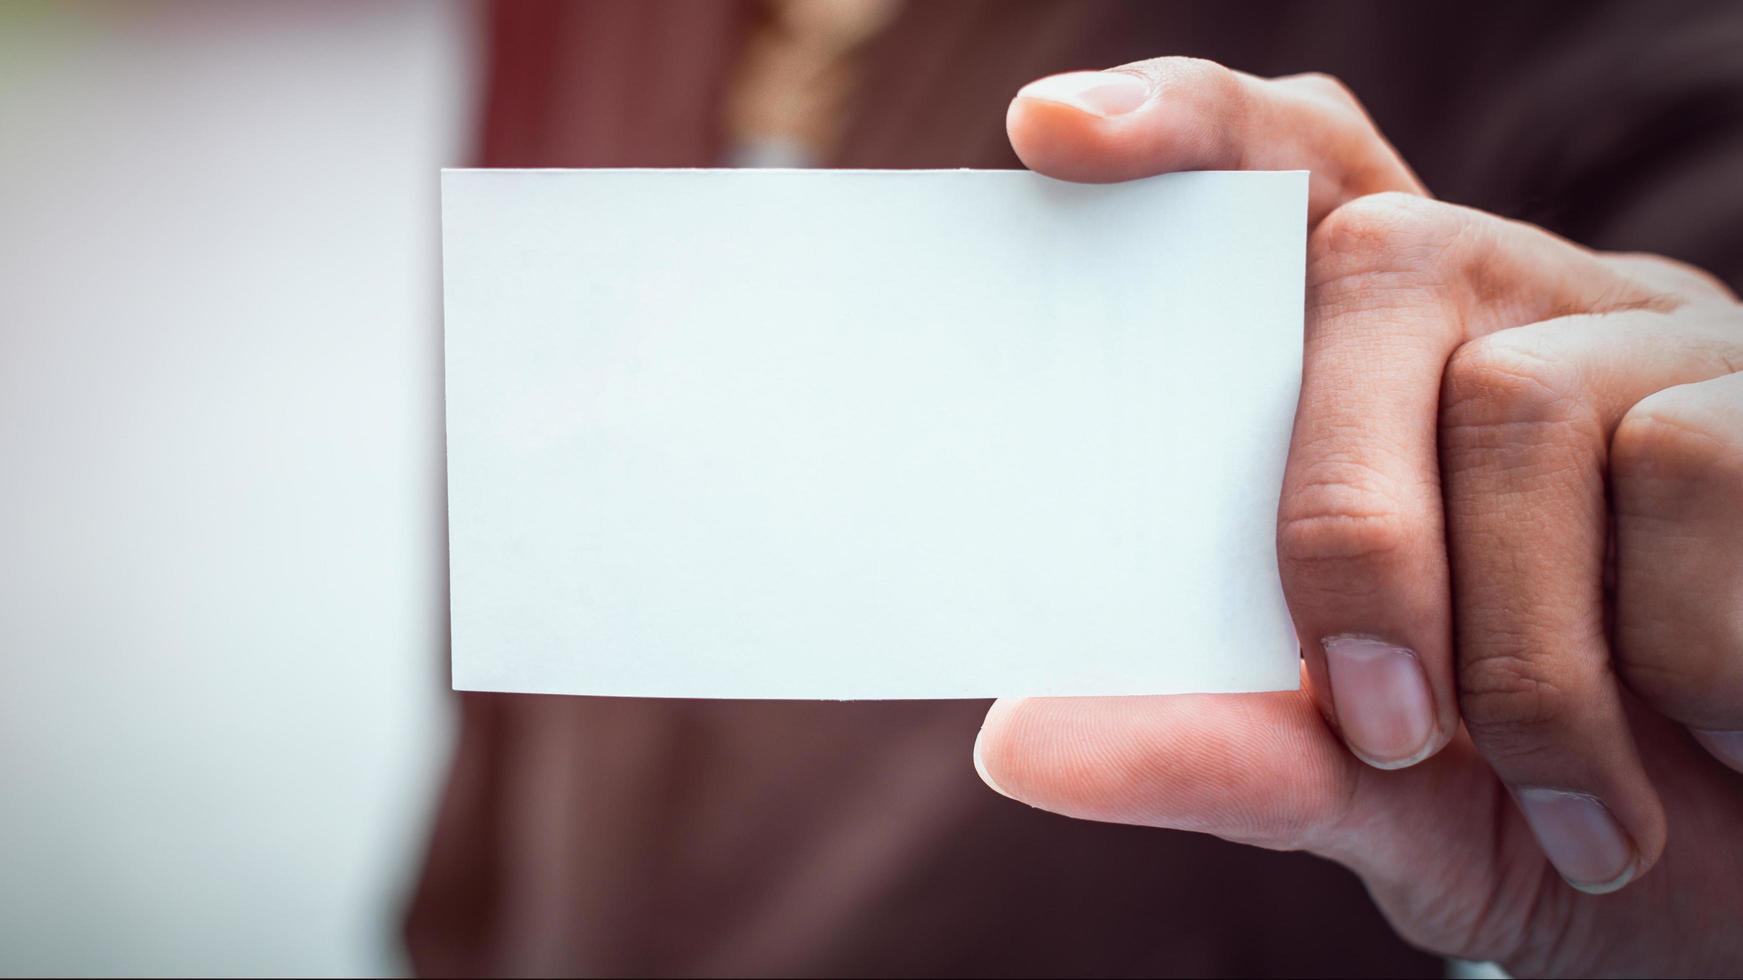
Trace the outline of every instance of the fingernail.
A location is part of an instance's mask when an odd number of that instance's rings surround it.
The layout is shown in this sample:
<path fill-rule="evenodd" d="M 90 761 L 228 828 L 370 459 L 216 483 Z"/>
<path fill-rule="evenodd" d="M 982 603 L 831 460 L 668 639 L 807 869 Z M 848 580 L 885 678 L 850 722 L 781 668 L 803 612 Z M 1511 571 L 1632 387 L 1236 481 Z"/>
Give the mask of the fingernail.
<path fill-rule="evenodd" d="M 1369 637 L 1344 634 L 1323 639 L 1336 714 L 1344 740 L 1361 759 L 1378 768 L 1393 769 L 1410 766 L 1432 752 L 1435 721 L 1433 700 L 1421 662 L 1412 650 Z"/>
<path fill-rule="evenodd" d="M 1544 852 L 1559 874 L 1573 887 L 1592 894 L 1601 894 L 1619 889 L 1634 876 L 1637 860 L 1631 840 L 1605 806 L 1590 795 L 1560 790 L 1531 788 L 1515 792 L 1520 808 Z"/>
<path fill-rule="evenodd" d="M 1720 761 L 1732 769 L 1743 772 L 1743 731 L 1721 731 L 1691 730 L 1695 739 Z"/>
<path fill-rule="evenodd" d="M 1108 117 L 1129 113 L 1142 105 L 1148 96 L 1149 85 L 1138 76 L 1123 72 L 1089 72 L 1085 71 L 1054 75 L 1029 83 L 1018 92 L 1018 98 L 1032 98 L 1064 104 L 1094 115 Z"/>

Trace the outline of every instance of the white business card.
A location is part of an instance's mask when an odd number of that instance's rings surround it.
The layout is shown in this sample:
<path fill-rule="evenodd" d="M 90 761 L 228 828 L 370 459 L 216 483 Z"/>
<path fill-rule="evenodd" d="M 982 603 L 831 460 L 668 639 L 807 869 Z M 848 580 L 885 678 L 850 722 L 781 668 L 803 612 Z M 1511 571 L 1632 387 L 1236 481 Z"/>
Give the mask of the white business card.
<path fill-rule="evenodd" d="M 631 696 L 860 699 L 1263 691 L 1297 687 L 1298 650 L 1277 580 L 1275 513 L 1300 379 L 1307 174 L 1191 172 L 1114 185 L 1073 185 L 1014 171 L 452 170 L 442 175 L 453 682 L 456 689 Z"/>

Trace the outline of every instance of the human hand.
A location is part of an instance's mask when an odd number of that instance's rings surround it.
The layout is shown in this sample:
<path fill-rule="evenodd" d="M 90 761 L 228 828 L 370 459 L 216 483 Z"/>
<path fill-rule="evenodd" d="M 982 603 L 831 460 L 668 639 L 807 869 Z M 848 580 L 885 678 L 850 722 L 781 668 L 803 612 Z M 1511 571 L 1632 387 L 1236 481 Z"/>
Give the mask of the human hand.
<path fill-rule="evenodd" d="M 1198 831 L 1274 849 L 1307 849 L 1352 867 L 1405 938 L 1441 953 L 1500 962 L 1520 973 L 1718 973 L 1743 971 L 1743 532 L 1743 307 L 1710 276 L 1662 258 L 1592 252 L 1535 228 L 1431 199 L 1342 85 L 1320 75 L 1264 80 L 1200 61 L 1170 57 L 1106 72 L 1056 76 L 1023 89 L 1007 116 L 1012 143 L 1028 166 L 1058 178 L 1101 182 L 1190 169 L 1311 169 L 1304 381 L 1279 513 L 1279 569 L 1303 648 L 1304 692 L 1273 695 L 999 701 L 989 713 L 974 754 L 983 778 L 1005 795 L 1070 816 Z"/>

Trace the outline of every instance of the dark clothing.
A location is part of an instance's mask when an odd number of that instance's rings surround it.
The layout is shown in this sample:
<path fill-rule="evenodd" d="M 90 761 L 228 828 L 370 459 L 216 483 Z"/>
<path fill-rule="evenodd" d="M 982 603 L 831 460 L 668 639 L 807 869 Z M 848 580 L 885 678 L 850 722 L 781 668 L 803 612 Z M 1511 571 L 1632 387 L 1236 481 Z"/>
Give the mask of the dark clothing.
<path fill-rule="evenodd" d="M 463 694 L 461 741 L 407 932 L 416 968 L 429 974 L 1442 975 L 1442 962 L 1396 940 L 1352 874 L 1308 855 L 1269 853 L 1188 834 L 1072 821 L 1013 804 L 982 787 L 968 760 L 985 703 L 700 702 Z M 857 106 L 833 164 L 856 167 L 1017 167 L 1002 130 L 1006 102 L 1022 83 L 1045 74 L 1170 54 L 1194 54 L 1265 76 L 1320 69 L 1343 77 L 1438 197 L 1539 223 L 1593 247 L 1651 251 L 1691 260 L 1737 285 L 1743 281 L 1743 4 L 1237 3 L 911 3 L 866 50 Z M 757 9 L 730 2 L 505 3 L 494 9 L 481 164 L 489 166 L 704 166 L 720 162 L 723 80 Z"/>

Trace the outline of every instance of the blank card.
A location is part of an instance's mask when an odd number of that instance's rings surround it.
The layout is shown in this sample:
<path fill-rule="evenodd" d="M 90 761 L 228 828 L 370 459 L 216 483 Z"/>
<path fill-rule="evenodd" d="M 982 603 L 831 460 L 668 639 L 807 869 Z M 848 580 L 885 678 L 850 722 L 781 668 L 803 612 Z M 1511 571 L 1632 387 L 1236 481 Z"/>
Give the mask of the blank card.
<path fill-rule="evenodd" d="M 442 180 L 453 683 L 456 689 L 631 696 L 860 699 L 1264 691 L 1296 688 L 1299 656 L 1278 581 L 1274 519 L 1300 379 L 1307 174 L 1191 172 L 1114 185 L 1075 185 L 1010 171 L 452 170 Z"/>

